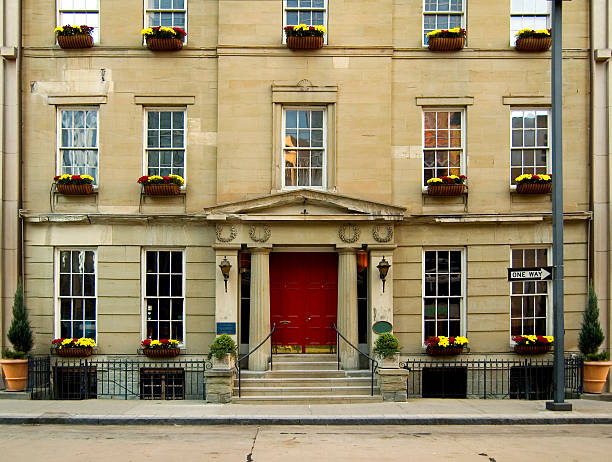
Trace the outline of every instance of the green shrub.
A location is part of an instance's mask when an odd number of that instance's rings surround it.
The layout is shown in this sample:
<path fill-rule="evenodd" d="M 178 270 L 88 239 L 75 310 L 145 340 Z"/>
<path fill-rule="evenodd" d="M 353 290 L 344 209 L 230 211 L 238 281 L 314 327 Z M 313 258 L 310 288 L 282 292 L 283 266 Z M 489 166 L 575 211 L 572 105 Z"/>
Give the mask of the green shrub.
<path fill-rule="evenodd" d="M 217 359 L 221 360 L 227 353 L 231 353 L 235 358 L 237 348 L 235 343 L 231 336 L 226 334 L 222 334 L 215 339 L 210 347 L 210 351 L 208 355 L 208 359 L 211 359 L 214 355 Z"/>
<path fill-rule="evenodd" d="M 597 297 L 591 282 L 589 286 L 588 303 L 583 315 L 583 319 L 578 341 L 578 347 L 587 360 L 598 360 L 593 358 L 598 357 L 597 352 L 605 337 L 599 321 L 599 310 Z"/>
<path fill-rule="evenodd" d="M 373 351 L 376 354 L 384 358 L 391 358 L 396 353 L 400 352 L 400 347 L 398 339 L 394 335 L 390 333 L 383 333 L 376 339 Z"/>
<path fill-rule="evenodd" d="M 24 301 L 23 287 L 20 281 L 14 297 L 14 302 L 12 312 L 13 316 L 11 324 L 8 331 L 7 336 L 13 347 L 14 351 L 7 350 L 3 350 L 2 357 L 8 359 L 22 359 L 27 357 L 33 346 L 33 334 L 30 325 Z"/>

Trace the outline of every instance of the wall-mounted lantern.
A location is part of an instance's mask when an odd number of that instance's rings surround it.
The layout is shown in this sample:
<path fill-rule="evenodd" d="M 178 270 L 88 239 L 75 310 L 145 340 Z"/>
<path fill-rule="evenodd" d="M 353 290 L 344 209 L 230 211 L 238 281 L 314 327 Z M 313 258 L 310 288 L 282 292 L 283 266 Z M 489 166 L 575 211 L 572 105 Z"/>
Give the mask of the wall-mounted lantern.
<path fill-rule="evenodd" d="M 386 277 L 391 266 L 391 264 L 387 261 L 386 261 L 384 255 L 382 259 L 377 266 L 378 269 L 380 274 L 380 277 L 382 281 L 383 289 L 383 293 L 384 293 Z"/>
<path fill-rule="evenodd" d="M 228 261 L 226 255 L 223 260 L 221 262 L 219 266 L 223 276 L 225 285 L 225 292 L 227 292 L 227 283 L 229 279 L 229 273 L 232 266 L 230 262 Z"/>

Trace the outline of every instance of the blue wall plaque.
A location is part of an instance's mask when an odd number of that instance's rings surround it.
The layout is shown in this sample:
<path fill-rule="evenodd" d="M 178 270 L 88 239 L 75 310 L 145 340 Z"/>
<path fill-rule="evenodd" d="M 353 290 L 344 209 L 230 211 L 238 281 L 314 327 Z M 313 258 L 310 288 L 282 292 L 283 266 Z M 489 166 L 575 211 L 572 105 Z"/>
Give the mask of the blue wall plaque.
<path fill-rule="evenodd" d="M 234 335 L 236 334 L 236 323 L 234 322 L 217 322 L 216 325 L 216 334 L 219 335 L 223 334 Z"/>

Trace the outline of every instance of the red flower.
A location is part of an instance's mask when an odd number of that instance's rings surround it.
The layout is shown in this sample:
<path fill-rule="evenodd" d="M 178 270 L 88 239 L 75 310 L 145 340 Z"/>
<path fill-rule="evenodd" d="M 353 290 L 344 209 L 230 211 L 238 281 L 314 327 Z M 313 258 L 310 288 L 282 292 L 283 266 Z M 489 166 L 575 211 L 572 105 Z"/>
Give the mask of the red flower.
<path fill-rule="evenodd" d="M 186 31 L 178 27 L 173 27 L 173 30 L 178 33 L 184 35 L 182 36 L 187 36 Z"/>
<path fill-rule="evenodd" d="M 149 177 L 150 176 L 146 175 L 141 177 L 137 180 L 138 183 L 142 183 L 147 181 Z"/>
<path fill-rule="evenodd" d="M 147 347 L 150 346 L 151 340 L 152 339 L 147 339 L 143 340 L 141 344 L 143 347 Z"/>
<path fill-rule="evenodd" d="M 64 339 L 62 338 L 57 338 L 59 339 L 54 339 L 52 342 L 52 344 L 57 344 L 63 342 Z"/>
<path fill-rule="evenodd" d="M 57 181 L 60 177 L 61 176 L 58 175 L 54 176 L 54 181 Z"/>
<path fill-rule="evenodd" d="M 450 344 L 454 344 L 455 342 L 455 337 L 449 337 L 449 342 Z"/>
<path fill-rule="evenodd" d="M 164 344 L 168 344 L 169 342 L 169 340 L 167 339 L 160 339 L 160 343 Z"/>
<path fill-rule="evenodd" d="M 165 180 L 171 180 L 171 177 L 169 176 L 163 176 L 162 178 Z"/>
<path fill-rule="evenodd" d="M 72 175 L 71 178 L 73 180 L 80 180 L 81 178 L 81 176 L 79 175 Z"/>

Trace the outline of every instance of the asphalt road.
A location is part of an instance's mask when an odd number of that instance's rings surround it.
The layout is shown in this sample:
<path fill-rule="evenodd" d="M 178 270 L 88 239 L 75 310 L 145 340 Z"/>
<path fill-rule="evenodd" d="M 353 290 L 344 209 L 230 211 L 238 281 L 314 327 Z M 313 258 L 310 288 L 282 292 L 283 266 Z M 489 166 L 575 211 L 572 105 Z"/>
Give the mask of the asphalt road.
<path fill-rule="evenodd" d="M 527 460 L 542 462 L 555 460 L 564 461 L 612 461 L 612 425 L 486 426 L 262 426 L 136 426 L 0 425 L 0 461 L 118 462 L 139 461 L 155 462 L 212 461 L 246 462 L 355 461 L 466 461 L 497 462 Z"/>

